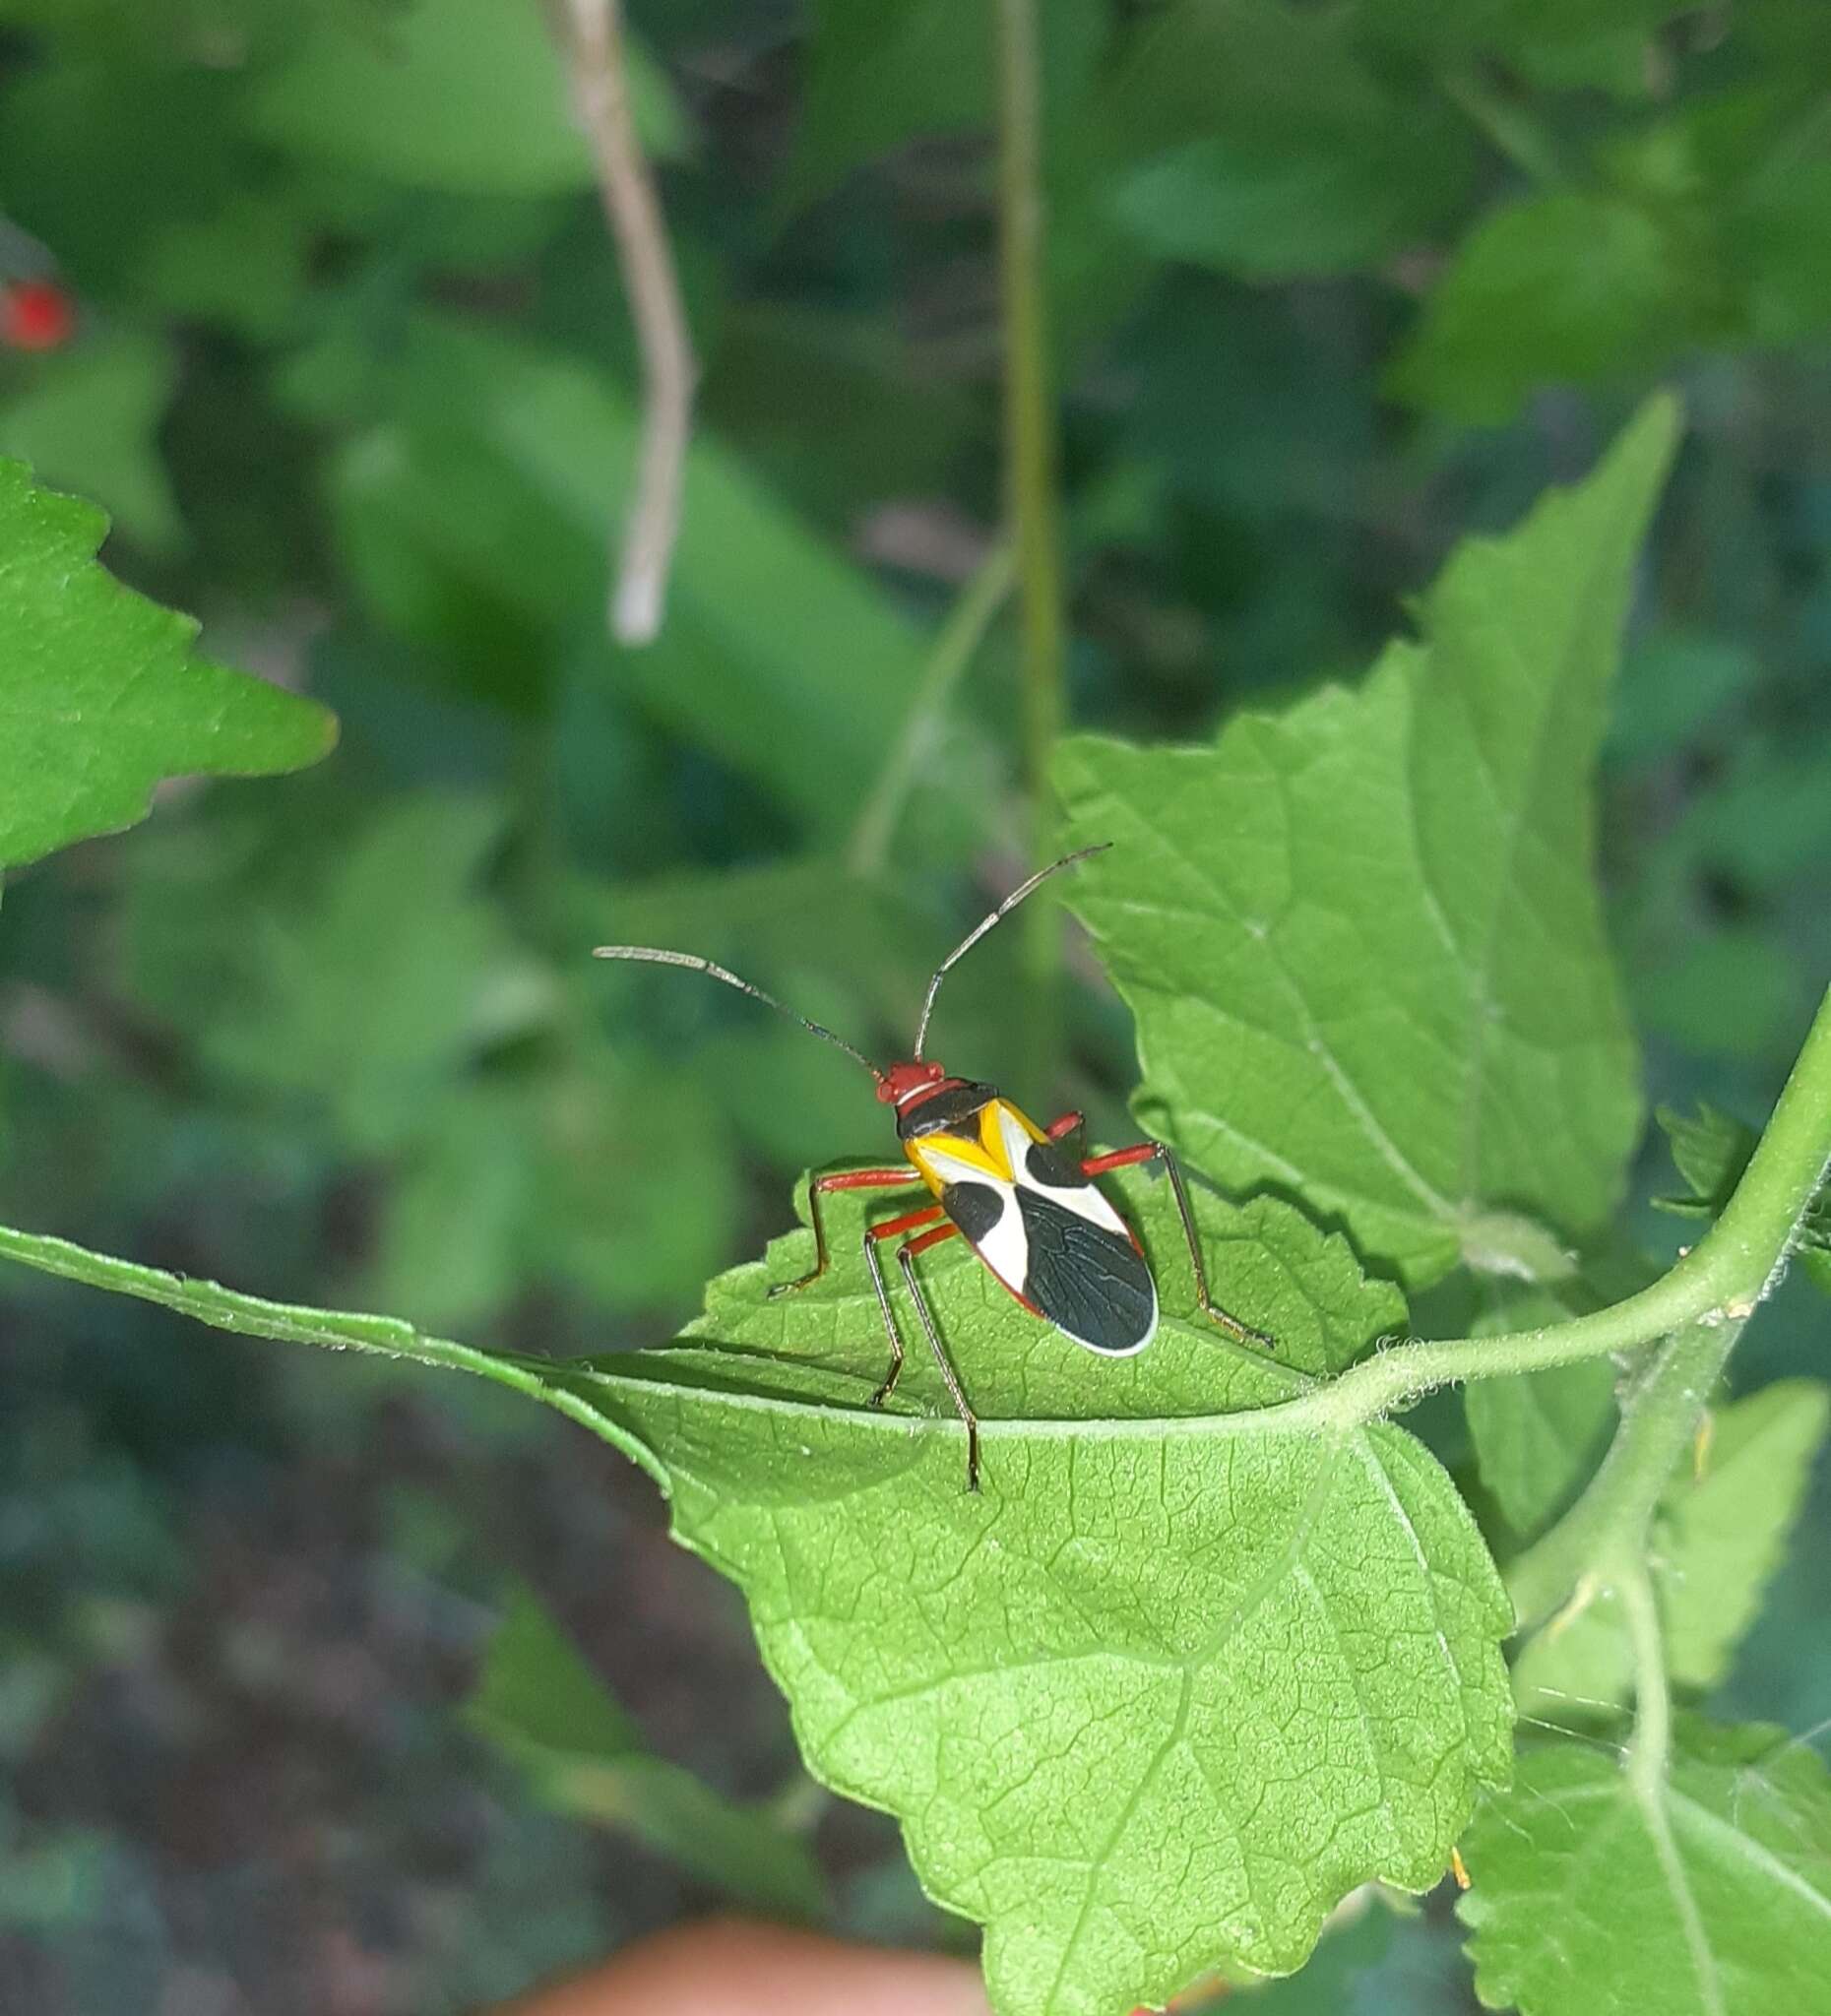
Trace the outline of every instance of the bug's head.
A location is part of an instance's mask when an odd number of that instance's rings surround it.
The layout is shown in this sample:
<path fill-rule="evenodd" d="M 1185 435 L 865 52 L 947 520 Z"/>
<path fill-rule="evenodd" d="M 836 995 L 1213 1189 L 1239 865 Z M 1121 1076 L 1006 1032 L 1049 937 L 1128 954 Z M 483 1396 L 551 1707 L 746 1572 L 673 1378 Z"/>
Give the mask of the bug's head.
<path fill-rule="evenodd" d="M 944 1068 L 936 1061 L 894 1063 L 880 1075 L 877 1087 L 877 1096 L 880 1102 L 901 1107 L 908 1101 L 940 1085 L 945 1077 Z"/>

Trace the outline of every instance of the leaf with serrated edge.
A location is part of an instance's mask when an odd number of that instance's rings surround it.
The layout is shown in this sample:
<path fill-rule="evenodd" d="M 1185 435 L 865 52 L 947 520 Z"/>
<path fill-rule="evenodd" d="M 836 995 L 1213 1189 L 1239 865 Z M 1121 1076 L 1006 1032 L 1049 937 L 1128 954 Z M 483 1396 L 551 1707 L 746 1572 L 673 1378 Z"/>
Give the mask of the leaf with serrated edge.
<path fill-rule="evenodd" d="M 1657 1108 L 1656 1118 L 1667 1136 L 1673 1161 L 1689 1188 L 1689 1195 L 1655 1197 L 1656 1207 L 1685 1217 L 1712 1219 L 1722 1211 L 1750 1160 L 1758 1137 L 1748 1125 L 1701 1101 L 1695 1118 L 1668 1105 Z M 1806 1275 L 1831 1293 L 1831 1187 L 1821 1187 L 1801 1218 L 1794 1248 Z"/>
<path fill-rule="evenodd" d="M 1359 689 L 1325 688 L 1278 715 L 1235 718 L 1212 747 L 1143 749 L 1086 736 L 1066 743 L 1054 771 L 1077 843 L 1116 842 L 1068 891 L 1138 1021 L 1142 1118 L 1230 1187 L 1276 1186 L 1343 1218 L 1360 1249 L 1423 1283 L 1463 1258 L 1496 1272 L 1545 1276 L 1559 1259 L 1547 1224 L 1572 1236 L 1608 1219 L 1642 1119 L 1634 1047 L 1608 954 L 1594 880 L 1591 783 L 1635 558 L 1679 429 L 1676 405 L 1661 398 L 1647 407 L 1584 484 L 1547 495 L 1510 535 L 1465 541 L 1421 604 L 1421 641 L 1394 643 Z"/>
<path fill-rule="evenodd" d="M 1668 1485 L 1649 1555 L 1666 1630 L 1668 1670 L 1678 1684 L 1703 1691 L 1723 1680 L 1737 1644 L 1757 1613 L 1765 1586 L 1776 1570 L 1805 1496 L 1812 1462 L 1824 1439 L 1831 1395 L 1818 1381 L 1780 1380 L 1716 1415 L 1699 1476 L 1685 1469 Z M 1525 1647 L 1515 1667 L 1515 1688 L 1522 1713 L 1568 1725 L 1626 1702 L 1630 1691 L 1631 1654 L 1617 1597 L 1601 1590 L 1579 1609 L 1551 1622 Z"/>
<path fill-rule="evenodd" d="M 336 739 L 334 718 L 310 701 L 192 655 L 196 623 L 127 591 L 94 561 L 108 522 L 93 505 L 37 486 L 24 466 L 0 459 L 0 735 L 7 765 L 0 788 L 0 867 L 23 864 L 78 840 L 127 827 L 147 815 L 154 786 L 165 778 L 189 774 L 255 776 L 293 770 L 320 759 Z"/>
<path fill-rule="evenodd" d="M 1166 1298 L 1159 1338 L 1137 1358 L 1103 1362 L 1030 1316 L 957 1244 L 917 1263 L 985 1430 L 983 1494 L 965 1491 L 964 1442 L 907 1305 L 908 1371 L 890 1412 L 867 1405 L 886 1362 L 881 1323 L 857 1250 L 864 1204 L 844 1192 L 830 1198 L 834 1270 L 802 1294 L 769 1302 L 764 1290 L 808 1265 L 804 1230 L 711 1286 L 707 1313 L 684 1344 L 561 1375 L 667 1477 L 677 1537 L 743 1586 L 768 1666 L 789 1696 L 809 1767 L 838 1790 L 898 1814 L 929 1894 L 986 1925 L 985 1967 L 995 2006 L 1009 2016 L 1109 2016 L 1169 1995 L 1222 1961 L 1277 1974 L 1301 1964 L 1331 1907 L 1371 1876 L 1420 1891 L 1438 1878 L 1479 1784 L 1506 1777 L 1510 1711 L 1496 1647 L 1512 1620 L 1484 1547 L 1445 1474 L 1410 1434 L 1384 1423 L 1342 1436 L 1241 1431 L 1239 1415 L 1300 1392 L 1403 1320 L 1397 1294 L 1360 1277 L 1347 1245 L 1271 1199 L 1238 1212 L 1200 1192 L 1210 1276 L 1221 1298 L 1279 1339 L 1276 1360 L 1235 1343 L 1193 1312 L 1188 1266 L 1164 1182 L 1137 1177 L 1123 1187 Z"/>
<path fill-rule="evenodd" d="M 1719 1729 L 1688 1721 L 1680 1725 L 1680 1749 L 1656 1796 L 1643 1796 L 1610 1750 L 1568 1741 L 1527 1752 L 1512 1791 L 1487 1799 L 1461 1849 L 1473 1885 L 1459 1900 L 1483 2003 L 1535 2016 L 1821 2016 L 1831 2008 L 1831 1782 L 1814 1752 L 1771 1728 Z"/>

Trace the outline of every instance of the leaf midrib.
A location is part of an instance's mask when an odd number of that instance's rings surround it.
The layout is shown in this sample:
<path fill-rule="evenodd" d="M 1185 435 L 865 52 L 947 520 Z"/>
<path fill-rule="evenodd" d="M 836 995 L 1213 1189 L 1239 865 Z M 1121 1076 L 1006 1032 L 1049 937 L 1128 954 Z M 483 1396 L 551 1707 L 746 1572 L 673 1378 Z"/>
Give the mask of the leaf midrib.
<path fill-rule="evenodd" d="M 1529 684 L 1542 692 L 1543 704 L 1535 728 L 1523 787 L 1516 803 L 1503 811 L 1500 871 L 1495 882 L 1495 897 L 1485 923 L 1479 957 L 1470 964 L 1470 1054 L 1461 1175 L 1462 1215 L 1481 1209 L 1479 1156 L 1484 1130 L 1485 1074 L 1493 963 L 1500 935 L 1500 924 L 1514 881 L 1514 860 L 1527 824 L 1526 808 L 1536 801 L 1553 721 L 1580 666 L 1579 641 L 1591 627 L 1579 620 L 1570 624 L 1552 680 L 1542 688 L 1527 675 Z M 1596 592 L 1597 575 L 1592 567 L 1578 601 L 1586 613 Z M 1421 856 L 1421 880 L 1429 881 Z M 1421 698 L 1414 687 L 1410 698 Z"/>

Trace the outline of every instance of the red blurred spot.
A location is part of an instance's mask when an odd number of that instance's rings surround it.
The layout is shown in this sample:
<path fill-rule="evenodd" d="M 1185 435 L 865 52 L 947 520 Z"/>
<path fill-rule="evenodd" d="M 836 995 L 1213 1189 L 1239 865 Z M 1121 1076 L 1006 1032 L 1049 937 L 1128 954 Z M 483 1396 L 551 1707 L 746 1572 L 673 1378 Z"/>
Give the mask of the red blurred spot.
<path fill-rule="evenodd" d="M 53 282 L 37 280 L 13 283 L 0 291 L 0 343 L 20 350 L 44 351 L 59 347 L 71 338 L 75 327 L 75 311 L 69 295 Z"/>

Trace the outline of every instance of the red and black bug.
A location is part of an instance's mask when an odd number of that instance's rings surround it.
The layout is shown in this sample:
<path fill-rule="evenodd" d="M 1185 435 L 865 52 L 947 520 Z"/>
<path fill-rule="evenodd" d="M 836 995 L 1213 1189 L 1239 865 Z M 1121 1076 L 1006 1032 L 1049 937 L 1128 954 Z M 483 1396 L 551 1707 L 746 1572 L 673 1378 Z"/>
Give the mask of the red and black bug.
<path fill-rule="evenodd" d="M 1042 1129 L 988 1083 L 955 1078 L 922 1055 L 936 995 L 946 975 L 970 949 L 1046 878 L 1105 848 L 1104 844 L 1073 852 L 1032 876 L 980 921 L 941 964 L 929 980 L 911 1059 L 881 1070 L 850 1043 L 724 968 L 696 955 L 640 946 L 600 946 L 594 956 L 679 966 L 709 975 L 777 1010 L 847 1052 L 872 1074 L 880 1101 L 894 1107 L 904 1166 L 819 1172 L 809 1187 L 816 1263 L 806 1275 L 769 1291 L 776 1296 L 804 1288 L 826 1273 L 830 1256 L 819 1203 L 827 1191 L 926 1186 L 932 1201 L 867 1228 L 862 1248 L 890 1345 L 891 1364 L 872 1401 L 881 1406 L 897 1384 L 905 1354 L 878 1252 L 882 1241 L 909 1233 L 896 1255 L 914 1305 L 968 1438 L 968 1486 L 977 1491 L 979 1466 L 978 1423 L 947 1352 L 913 1264 L 917 1255 L 948 1238 L 963 1235 L 991 1273 L 1027 1309 L 1084 1347 L 1109 1357 L 1140 1353 L 1156 1334 L 1159 1311 L 1156 1284 L 1138 1238 L 1092 1179 L 1107 1171 L 1158 1159 L 1166 1168 L 1187 1247 L 1197 1303 L 1207 1316 L 1238 1339 L 1270 1348 L 1272 1341 L 1212 1302 L 1183 1176 L 1172 1151 L 1154 1139 L 1095 1157 L 1072 1156 L 1061 1145 L 1083 1122 L 1073 1111 Z"/>

